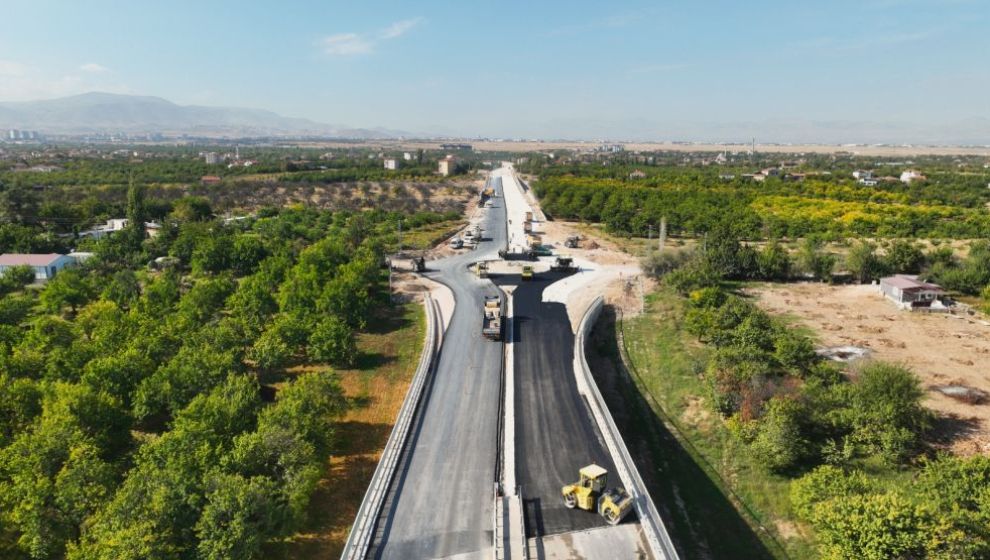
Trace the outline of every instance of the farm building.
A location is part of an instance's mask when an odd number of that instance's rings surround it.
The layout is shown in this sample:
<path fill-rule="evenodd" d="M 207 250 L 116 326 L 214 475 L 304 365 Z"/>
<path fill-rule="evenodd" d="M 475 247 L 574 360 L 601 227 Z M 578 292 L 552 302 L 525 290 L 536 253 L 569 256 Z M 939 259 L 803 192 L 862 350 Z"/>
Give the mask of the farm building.
<path fill-rule="evenodd" d="M 934 306 L 941 307 L 945 292 L 943 288 L 936 284 L 920 281 L 916 275 L 896 275 L 882 278 L 880 282 L 880 290 L 882 294 L 900 307 L 907 309 L 923 307 L 928 308 Z"/>
<path fill-rule="evenodd" d="M 19 254 L 5 253 L 0 256 L 0 277 L 9 269 L 16 266 L 29 266 L 34 269 L 36 281 L 43 282 L 53 278 L 57 272 L 76 263 L 75 259 L 65 255 L 53 253 L 49 254 Z"/>

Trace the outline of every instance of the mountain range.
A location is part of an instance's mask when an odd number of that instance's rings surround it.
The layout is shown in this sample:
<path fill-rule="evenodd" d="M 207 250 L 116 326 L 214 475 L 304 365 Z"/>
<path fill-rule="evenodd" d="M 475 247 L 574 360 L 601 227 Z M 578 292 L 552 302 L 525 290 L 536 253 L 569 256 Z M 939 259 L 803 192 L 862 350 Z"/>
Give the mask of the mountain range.
<path fill-rule="evenodd" d="M 159 97 L 92 92 L 73 96 L 46 100 L 0 103 L 0 129 L 17 129 L 32 130 L 47 134 L 129 133 L 136 134 L 155 133 L 212 137 L 289 136 L 315 136 L 366 139 L 391 138 L 410 135 L 404 132 L 379 128 L 373 129 L 352 128 L 315 122 L 307 119 L 285 117 L 270 111 L 244 108 L 180 105 Z"/>

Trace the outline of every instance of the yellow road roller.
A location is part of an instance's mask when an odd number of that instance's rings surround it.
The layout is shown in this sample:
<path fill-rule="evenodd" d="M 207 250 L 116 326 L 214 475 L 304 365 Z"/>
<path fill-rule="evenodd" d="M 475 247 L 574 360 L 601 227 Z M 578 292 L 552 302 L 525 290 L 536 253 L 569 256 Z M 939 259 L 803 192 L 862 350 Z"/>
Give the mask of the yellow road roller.
<path fill-rule="evenodd" d="M 565 506 L 570 509 L 577 508 L 589 511 L 596 511 L 611 525 L 617 525 L 632 510 L 632 498 L 623 488 L 616 488 L 606 489 L 608 472 L 602 467 L 595 464 L 591 464 L 579 470 L 580 481 L 561 487 Z"/>

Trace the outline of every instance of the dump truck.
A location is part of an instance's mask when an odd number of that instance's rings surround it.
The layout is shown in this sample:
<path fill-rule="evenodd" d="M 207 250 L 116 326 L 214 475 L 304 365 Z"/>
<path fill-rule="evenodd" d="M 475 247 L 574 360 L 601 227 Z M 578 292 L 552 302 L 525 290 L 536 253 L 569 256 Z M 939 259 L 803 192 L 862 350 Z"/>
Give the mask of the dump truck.
<path fill-rule="evenodd" d="M 558 256 L 550 267 L 551 271 L 565 273 L 573 273 L 577 270 L 573 263 L 573 259 L 568 256 Z"/>
<path fill-rule="evenodd" d="M 481 261 L 476 264 L 476 271 L 479 278 L 489 278 L 489 265 L 487 261 Z"/>
<path fill-rule="evenodd" d="M 502 306 L 500 296 L 485 296 L 483 311 L 482 336 L 491 340 L 501 340 L 502 336 Z"/>
<path fill-rule="evenodd" d="M 591 464 L 579 470 L 580 481 L 562 487 L 562 493 L 565 507 L 572 509 L 577 508 L 589 511 L 596 511 L 611 525 L 617 525 L 632 509 L 632 496 L 622 488 L 606 489 L 608 473 L 606 469 L 596 464 Z"/>
<path fill-rule="evenodd" d="M 532 222 L 528 220 L 524 222 L 524 232 L 528 234 L 532 233 Z"/>
<path fill-rule="evenodd" d="M 521 278 L 524 281 L 532 280 L 534 275 L 533 267 L 529 265 L 525 265 L 522 267 Z"/>
<path fill-rule="evenodd" d="M 525 221 L 530 222 L 533 220 L 533 214 L 531 211 L 527 211 L 526 213 L 525 211 Z"/>
<path fill-rule="evenodd" d="M 580 238 L 578 235 L 572 235 L 567 237 L 564 243 L 565 247 L 570 248 L 576 248 L 579 246 Z"/>

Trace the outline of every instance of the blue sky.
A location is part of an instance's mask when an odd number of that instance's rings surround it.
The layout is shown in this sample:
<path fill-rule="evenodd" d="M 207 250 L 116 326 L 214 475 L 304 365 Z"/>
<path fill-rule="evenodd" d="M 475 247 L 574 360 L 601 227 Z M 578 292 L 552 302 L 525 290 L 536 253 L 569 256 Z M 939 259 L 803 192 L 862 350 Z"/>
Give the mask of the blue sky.
<path fill-rule="evenodd" d="M 990 117 L 990 3 L 985 0 L 936 0 L 628 2 L 518 2 L 213 1 L 5 0 L 0 19 L 0 101 L 46 98 L 95 90 L 157 95 L 179 103 L 255 107 L 330 123 L 421 131 L 510 136 L 635 135 L 659 127 L 702 123 L 715 137 L 729 123 L 864 121 L 929 125 Z"/>

